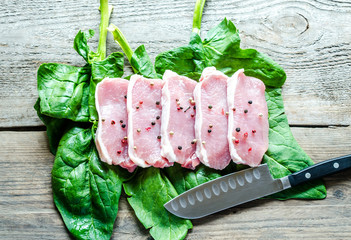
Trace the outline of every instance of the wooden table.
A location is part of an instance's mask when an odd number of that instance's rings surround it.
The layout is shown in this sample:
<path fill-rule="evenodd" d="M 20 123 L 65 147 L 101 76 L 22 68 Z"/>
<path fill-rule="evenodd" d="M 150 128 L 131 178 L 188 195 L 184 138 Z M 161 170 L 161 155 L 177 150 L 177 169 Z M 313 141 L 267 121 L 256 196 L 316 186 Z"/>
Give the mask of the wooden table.
<path fill-rule="evenodd" d="M 44 126 L 37 117 L 33 107 L 37 97 L 36 82 L 36 71 L 43 62 L 59 62 L 77 65 L 84 64 L 82 58 L 73 52 L 73 39 L 78 30 L 91 28 L 98 31 L 99 17 L 97 0 L 56 1 L 52 0 L 4 0 L 0 6 L 0 200 L 0 239 L 69 239 L 69 235 L 53 203 L 51 190 L 50 173 L 54 158 L 49 152 Z M 291 1 L 277 0 L 273 1 L 257 0 L 208 0 L 205 7 L 203 22 L 203 33 L 226 17 L 230 18 L 240 30 L 243 48 L 252 47 L 269 55 L 285 68 L 288 78 L 283 90 L 286 110 L 293 133 L 299 143 L 315 162 L 342 155 L 351 153 L 351 0 L 313 0 Z M 260 200 L 224 211 L 206 218 L 194 221 L 194 229 L 187 235 L 189 239 L 351 239 L 351 170 L 325 179 L 328 195 L 325 200 L 314 201 L 292 200 L 285 201 L 269 200 Z M 144 43 L 153 60 L 159 52 L 188 43 L 191 29 L 194 0 L 150 0 L 146 1 L 110 0 L 115 7 L 111 22 L 119 26 L 129 40 L 133 49 Z M 112 239 L 149 239 L 148 233 L 137 220 L 126 200 L 122 198 Z M 108 52 L 121 50 L 108 35 Z M 92 40 L 92 46 L 97 47 L 97 37 Z M 129 67 L 127 73 L 132 73 Z"/>

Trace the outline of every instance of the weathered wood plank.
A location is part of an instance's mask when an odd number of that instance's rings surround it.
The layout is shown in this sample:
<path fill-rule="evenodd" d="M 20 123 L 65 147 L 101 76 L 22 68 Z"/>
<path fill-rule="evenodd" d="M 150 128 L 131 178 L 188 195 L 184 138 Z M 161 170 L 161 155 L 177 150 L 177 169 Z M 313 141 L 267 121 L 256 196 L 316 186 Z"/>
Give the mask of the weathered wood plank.
<path fill-rule="evenodd" d="M 349 125 L 351 112 L 350 82 L 351 64 L 351 34 L 345 34 L 351 32 L 351 3 L 346 0 L 340 1 L 318 0 L 287 1 L 225 0 L 219 1 L 207 0 L 203 20 L 203 33 L 226 17 L 233 20 L 240 30 L 243 47 L 253 47 L 269 55 L 286 69 L 288 79 L 284 91 L 285 104 L 290 123 L 296 125 Z M 83 60 L 72 50 L 73 38 L 79 29 L 98 29 L 99 17 L 97 0 L 84 1 L 80 0 L 74 1 L 35 0 L 31 1 L 7 0 L 0 5 L 0 99 L 0 127 L 25 126 L 37 126 L 41 124 L 32 107 L 37 97 L 36 84 L 36 70 L 42 62 L 60 62 L 82 66 Z M 119 26 L 135 49 L 139 44 L 145 44 L 153 60 L 159 52 L 187 43 L 190 32 L 194 2 L 190 0 L 172 1 L 173 0 L 125 1 L 110 0 L 115 7 L 111 22 Z M 108 40 L 109 51 L 120 51 L 109 35 Z M 97 47 L 97 36 L 92 41 L 92 46 Z"/>
<path fill-rule="evenodd" d="M 325 179 L 329 196 L 324 200 L 313 201 L 291 200 L 286 201 L 266 200 L 260 200 L 221 212 L 207 218 L 194 221 L 194 229 L 188 234 L 188 239 L 299 239 L 303 238 L 312 239 L 351 239 L 351 170 L 326 178 Z M 53 162 L 53 156 L 49 153 L 45 132 L 0 132 L 0 192 L 0 235 L 2 239 L 67 239 L 69 235 L 53 203 L 51 188 L 50 173 Z M 317 162 L 330 158 L 350 153 L 351 127 L 337 127 L 335 128 L 293 128 L 293 132 L 298 141 L 307 153 Z M 135 217 L 124 196 L 120 203 L 120 207 L 112 239 L 146 239 L 149 235 Z"/>

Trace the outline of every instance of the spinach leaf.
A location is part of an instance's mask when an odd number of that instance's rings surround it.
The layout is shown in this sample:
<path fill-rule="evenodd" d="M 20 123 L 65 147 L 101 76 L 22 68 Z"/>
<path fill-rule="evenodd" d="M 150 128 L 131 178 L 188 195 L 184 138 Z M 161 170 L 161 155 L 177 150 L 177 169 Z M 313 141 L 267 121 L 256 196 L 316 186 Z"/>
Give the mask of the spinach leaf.
<path fill-rule="evenodd" d="M 197 80 L 201 74 L 203 67 L 214 66 L 219 70 L 230 76 L 239 69 L 244 68 L 247 75 L 256 77 L 262 80 L 267 87 L 267 101 L 269 112 L 269 122 L 270 126 L 269 139 L 269 148 L 262 161 L 268 163 L 272 175 L 277 178 L 285 176 L 291 173 L 302 169 L 313 164 L 313 162 L 304 152 L 299 146 L 291 133 L 284 110 L 279 87 L 285 82 L 286 76 L 284 70 L 276 63 L 268 57 L 253 49 L 240 49 L 240 40 L 238 31 L 232 22 L 224 19 L 220 24 L 209 31 L 204 41 L 195 33 L 192 34 L 189 45 L 181 47 L 159 54 L 156 58 L 155 64 L 157 73 L 162 74 L 165 70 L 169 69 Z M 321 181 L 314 181 L 272 196 L 279 199 L 298 198 L 309 198 L 320 199 L 326 197 L 326 191 L 324 186 Z M 166 170 L 171 181 L 174 185 L 179 193 L 192 187 L 197 186 L 200 182 L 197 177 L 197 171 L 203 170 L 200 168 L 194 172 L 185 170 L 181 171 L 175 167 Z M 225 173 L 221 172 L 210 176 L 215 178 Z M 213 179 L 210 177 L 202 180 L 208 181 Z"/>
<path fill-rule="evenodd" d="M 192 33 L 189 45 L 171 50 L 160 54 L 156 58 L 155 65 L 156 73 L 163 74 L 165 70 L 169 69 L 178 73 L 189 77 L 198 80 L 204 67 L 213 66 L 219 70 L 230 76 L 243 67 L 247 75 L 259 78 L 264 82 L 266 86 L 280 87 L 284 84 L 286 77 L 284 70 L 276 63 L 268 57 L 253 49 L 246 49 L 244 50 L 240 48 L 240 38 L 237 29 L 231 21 L 224 19 L 219 25 L 209 30 L 205 39 L 202 41 L 197 33 Z"/>
<path fill-rule="evenodd" d="M 176 48 L 172 50 L 164 52 L 160 54 L 156 57 L 155 64 L 155 69 L 158 74 L 163 75 L 166 70 L 171 70 L 181 75 L 197 80 L 200 78 L 202 71 L 208 64 L 203 60 L 205 59 L 203 46 L 201 38 L 198 34 L 192 33 L 189 45 L 184 46 Z"/>
<path fill-rule="evenodd" d="M 76 36 L 74 40 L 74 44 L 73 46 L 77 53 L 84 58 L 87 63 L 89 63 L 90 62 L 89 57 L 90 52 L 91 52 L 89 47 L 87 43 L 88 39 L 89 39 L 94 36 L 95 32 L 94 31 L 90 29 L 88 32 L 89 33 L 86 33 L 80 30 Z"/>
<path fill-rule="evenodd" d="M 98 120 L 98 116 L 95 105 L 95 93 L 96 85 L 106 77 L 113 78 L 117 78 L 122 77 L 123 73 L 124 61 L 124 57 L 122 53 L 116 52 L 110 55 L 105 59 L 101 61 L 97 61 L 92 63 L 91 68 L 92 66 L 92 76 L 90 81 L 89 92 L 89 108 L 90 120 L 95 121 L 93 120 Z"/>
<path fill-rule="evenodd" d="M 280 88 L 266 88 L 266 97 L 269 113 L 269 147 L 263 158 L 263 163 L 268 163 L 271 174 L 275 178 L 280 178 L 288 175 L 292 173 L 303 169 L 314 164 L 310 158 L 297 143 L 292 134 L 289 127 L 287 118 L 285 114 Z M 306 183 L 273 195 L 272 197 L 280 199 L 298 198 L 311 199 L 322 199 L 326 197 L 326 191 L 325 187 L 321 181 L 315 181 Z"/>
<path fill-rule="evenodd" d="M 121 192 L 122 180 L 116 170 L 116 168 L 103 163 L 99 160 L 90 129 L 85 129 L 78 127 L 74 127 L 67 132 L 61 139 L 57 152 L 52 172 L 52 184 L 54 201 L 68 229 L 76 239 L 110 239 L 118 209 L 118 204 Z"/>
<path fill-rule="evenodd" d="M 95 89 L 98 82 L 107 77 L 121 77 L 123 74 L 123 69 L 124 61 L 122 53 L 113 53 L 104 60 L 97 58 L 102 54 L 91 52 L 86 40 L 95 34 L 91 29 L 88 34 L 79 30 L 74 41 L 74 48 L 89 64 L 81 68 L 67 65 L 53 63 L 49 64 L 42 64 L 38 71 L 38 85 L 39 97 L 41 100 L 41 113 L 56 118 L 66 118 L 73 121 L 86 122 L 90 120 L 94 121 L 98 118 L 95 106 Z"/>
<path fill-rule="evenodd" d="M 105 59 L 101 61 L 95 62 L 92 63 L 92 76 L 93 80 L 97 83 L 107 77 L 112 78 L 117 78 L 122 76 L 123 74 L 124 61 L 124 57 L 122 53 L 118 52 L 115 52 L 110 55 Z"/>
<path fill-rule="evenodd" d="M 246 75 L 255 77 L 262 80 L 266 86 L 277 87 L 281 87 L 284 83 L 286 79 L 285 73 L 281 67 L 270 58 L 254 49 L 246 49 L 238 51 L 236 57 L 222 57 L 221 61 L 216 64 L 217 69 L 221 71 L 230 76 L 234 74 L 238 69 L 244 68 Z"/>
<path fill-rule="evenodd" d="M 156 73 L 153 65 L 151 61 L 149 56 L 146 51 L 144 45 L 140 45 L 134 52 L 131 58 L 130 63 L 133 68 L 135 73 L 143 75 L 144 77 L 151 78 L 159 78 Z"/>
<path fill-rule="evenodd" d="M 39 66 L 37 79 L 41 113 L 48 116 L 56 118 L 64 118 L 79 122 L 87 122 L 89 119 L 88 100 L 89 92 L 90 66 L 78 67 L 55 63 L 46 63 Z"/>
<path fill-rule="evenodd" d="M 150 233 L 153 238 L 157 240 L 160 239 L 164 240 L 167 239 L 171 240 L 184 239 L 189 229 L 191 229 L 192 225 L 190 221 L 175 216 L 167 211 L 163 206 L 167 202 L 176 196 L 177 196 L 177 192 L 169 181 L 158 168 L 148 168 L 138 172 L 132 180 L 123 184 L 126 194 L 129 195 L 128 201 L 134 210 L 136 215 L 145 228 L 151 228 Z"/>
<path fill-rule="evenodd" d="M 39 98 L 34 106 L 34 108 L 37 112 L 38 117 L 39 117 L 46 127 L 47 134 L 49 143 L 49 146 L 51 153 L 55 155 L 60 140 L 65 131 L 68 127 L 70 125 L 70 121 L 66 119 L 63 119 L 53 118 L 42 114 L 40 110 L 40 100 Z"/>
<path fill-rule="evenodd" d="M 127 40 L 119 28 L 113 24 L 110 24 L 108 31 L 110 31 L 113 36 L 114 40 L 122 49 L 124 53 L 125 53 L 128 60 L 129 61 L 134 73 L 137 74 L 143 75 L 144 77 L 151 78 L 159 78 L 162 76 L 157 75 L 155 71 L 154 67 L 149 56 L 146 51 L 144 45 L 139 46 L 133 53 L 133 51 L 130 46 Z M 129 80 L 130 77 L 125 78 Z"/>
<path fill-rule="evenodd" d="M 79 31 L 74 40 L 74 48 L 88 63 L 83 67 L 78 67 L 55 63 L 43 64 L 38 70 L 38 84 L 39 98 L 35 106 L 38 115 L 46 126 L 51 152 L 56 155 L 52 173 L 52 184 L 54 201 L 68 229 L 76 239 L 110 239 L 118 209 L 118 205 L 123 181 L 128 180 L 134 175 L 116 166 L 110 166 L 100 161 L 94 142 L 93 136 L 97 117 L 94 99 L 96 84 L 106 77 L 121 77 L 123 73 L 123 55 L 119 53 L 112 53 L 106 60 L 106 39 L 108 22 L 113 7 L 108 5 L 108 0 L 100 0 L 101 18 L 98 49 L 96 53 L 91 51 L 87 42 L 95 33 L 91 30 L 87 33 Z M 88 121 L 93 119 L 93 125 Z"/>
<path fill-rule="evenodd" d="M 280 87 L 284 84 L 286 77 L 284 70 L 275 62 L 265 55 L 260 53 L 254 49 L 240 49 L 240 41 L 239 32 L 231 21 L 224 19 L 219 25 L 211 29 L 203 42 L 206 60 L 210 66 L 214 66 L 219 70 L 230 76 L 234 74 L 238 69 L 245 68 L 245 74 L 261 79 L 264 82 L 266 86 Z"/>

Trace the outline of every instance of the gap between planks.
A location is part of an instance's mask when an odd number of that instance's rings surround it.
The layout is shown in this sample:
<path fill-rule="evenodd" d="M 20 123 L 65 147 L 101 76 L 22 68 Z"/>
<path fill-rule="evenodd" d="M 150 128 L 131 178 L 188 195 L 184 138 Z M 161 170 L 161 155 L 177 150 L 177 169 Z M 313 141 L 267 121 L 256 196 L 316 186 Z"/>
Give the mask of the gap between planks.
<path fill-rule="evenodd" d="M 216 25 L 225 17 L 234 21 L 239 30 L 243 48 L 254 48 L 268 55 L 283 67 L 287 74 L 287 81 L 283 89 L 283 98 L 289 121 L 293 124 L 350 124 L 351 102 L 349 95 L 351 66 L 350 62 L 351 44 L 351 37 L 350 33 L 351 7 L 350 1 L 307 0 L 295 1 L 232 0 L 212 1 L 207 0 L 202 21 L 202 32 L 203 37 L 208 29 Z M 81 0 L 71 1 L 40 0 L 24 1 L 12 0 L 0 5 L 0 33 L 7 33 L 0 36 L 0 98 L 0 113 L 0 127 L 41 125 L 33 106 L 37 98 L 36 73 L 40 64 L 44 62 L 58 62 L 82 66 L 83 60 L 72 48 L 74 37 L 80 27 L 84 30 L 91 28 L 98 32 L 99 15 L 98 9 L 98 1 L 85 1 Z M 115 11 L 112 15 L 111 23 L 117 24 L 130 42 L 132 49 L 144 44 L 152 60 L 161 52 L 187 43 L 191 29 L 194 0 L 160 0 L 138 1 L 132 0 L 110 2 L 115 6 Z M 109 53 L 121 50 L 109 34 L 107 38 Z M 97 35 L 89 43 L 94 50 L 97 45 Z"/>
<path fill-rule="evenodd" d="M 293 200 L 281 201 L 266 199 L 252 202 L 194 221 L 194 229 L 189 232 L 187 239 L 290 239 L 299 239 L 303 238 L 312 239 L 351 239 L 351 206 L 350 202 L 351 194 L 351 174 L 350 170 L 324 179 L 327 187 L 328 195 L 325 200 Z M 1 131 L 0 136 L 0 196 L 0 236 L 4 239 L 43 239 L 66 239 L 70 237 L 59 214 L 55 208 L 52 198 L 51 183 L 51 171 L 54 157 L 49 151 L 45 131 Z M 316 162 L 350 153 L 351 127 L 323 128 L 292 128 L 292 132 L 302 147 L 311 157 Z M 124 195 L 121 199 L 112 239 L 147 239 L 149 236 L 148 231 L 138 222 Z"/>

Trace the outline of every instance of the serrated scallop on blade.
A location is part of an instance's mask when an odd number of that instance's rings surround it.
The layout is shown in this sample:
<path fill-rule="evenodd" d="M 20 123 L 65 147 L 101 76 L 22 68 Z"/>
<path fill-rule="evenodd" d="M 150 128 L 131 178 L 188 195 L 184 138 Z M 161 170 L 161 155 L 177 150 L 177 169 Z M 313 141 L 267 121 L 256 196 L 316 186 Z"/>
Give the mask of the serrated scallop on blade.
<path fill-rule="evenodd" d="M 208 182 L 189 190 L 168 202 L 164 205 L 167 210 L 176 216 L 188 219 L 197 219 L 231 207 L 269 195 L 283 190 L 291 186 L 288 183 L 284 183 L 283 179 L 273 179 L 266 163 L 257 167 L 248 169 L 230 174 Z"/>

